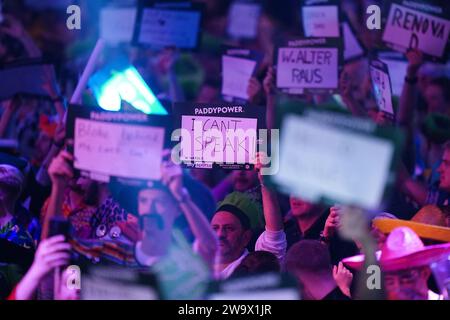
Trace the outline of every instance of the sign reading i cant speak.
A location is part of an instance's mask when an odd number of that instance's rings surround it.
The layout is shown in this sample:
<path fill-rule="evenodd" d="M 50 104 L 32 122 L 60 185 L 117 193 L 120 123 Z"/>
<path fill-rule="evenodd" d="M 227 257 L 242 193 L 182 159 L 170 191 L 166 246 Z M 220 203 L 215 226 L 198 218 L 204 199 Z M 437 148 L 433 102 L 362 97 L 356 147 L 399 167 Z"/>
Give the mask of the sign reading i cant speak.
<path fill-rule="evenodd" d="M 199 104 L 179 103 L 174 105 L 175 127 L 181 129 L 180 160 L 184 166 L 198 168 L 211 168 L 218 166 L 228 169 L 252 169 L 255 162 L 258 140 L 258 129 L 264 127 L 265 111 L 264 107 L 230 104 Z"/>

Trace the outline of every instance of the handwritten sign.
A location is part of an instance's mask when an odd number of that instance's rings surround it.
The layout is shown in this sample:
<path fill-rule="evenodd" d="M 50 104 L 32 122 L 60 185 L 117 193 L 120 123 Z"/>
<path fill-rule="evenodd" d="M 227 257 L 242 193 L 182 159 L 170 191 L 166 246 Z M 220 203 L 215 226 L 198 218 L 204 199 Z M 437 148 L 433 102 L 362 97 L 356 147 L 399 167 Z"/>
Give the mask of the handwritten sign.
<path fill-rule="evenodd" d="M 394 112 L 392 101 L 392 90 L 388 67 L 386 64 L 378 60 L 371 60 L 370 63 L 370 71 L 372 86 L 379 110 L 385 113 L 393 118 Z"/>
<path fill-rule="evenodd" d="M 140 273 L 135 270 L 128 268 L 97 266 L 94 267 L 90 266 L 87 273 L 83 273 L 83 277 L 81 289 L 81 300 L 156 300 L 160 299 L 160 294 L 157 289 L 155 275 Z"/>
<path fill-rule="evenodd" d="M 176 127 L 181 129 L 180 160 L 186 167 L 205 168 L 210 168 L 217 166 L 229 169 L 251 169 L 254 165 L 257 148 L 258 128 L 262 127 L 265 109 L 262 107 L 227 104 L 216 105 L 200 104 L 175 104 Z"/>
<path fill-rule="evenodd" d="M 261 12 L 261 7 L 258 3 L 250 2 L 235 1 L 230 7 L 229 16 L 228 33 L 231 37 L 239 39 L 241 38 L 248 39 L 254 39 L 257 35 L 259 19 Z"/>
<path fill-rule="evenodd" d="M 209 286 L 208 300 L 299 300 L 301 297 L 297 286 L 297 282 L 290 276 L 286 274 L 282 274 L 267 272 L 269 273 L 263 273 L 248 275 L 236 276 L 221 282 L 214 282 Z"/>
<path fill-rule="evenodd" d="M 355 205 L 368 209 L 378 209 L 382 204 L 385 190 L 390 180 L 391 164 L 394 158 L 395 144 L 381 135 L 376 135 L 376 125 L 367 120 L 353 119 L 347 116 L 307 110 L 304 115 L 290 114 L 284 117 L 281 130 L 282 134 L 280 144 L 280 169 L 273 179 L 287 193 L 291 193 L 313 202 L 324 202 L 328 204 L 338 203 Z"/>
<path fill-rule="evenodd" d="M 128 43 L 132 41 L 135 24 L 137 9 L 135 8 L 117 8 L 112 7 L 108 8 L 101 9 L 100 20 L 100 35 L 103 40 L 111 44 L 115 44 L 119 43 L 124 42 Z"/>
<path fill-rule="evenodd" d="M 340 60 L 339 48 L 336 42 L 334 47 L 332 44 L 333 39 L 318 38 L 316 39 L 308 39 L 289 42 L 293 44 L 292 46 L 279 48 L 277 52 L 277 88 L 316 89 L 324 89 L 333 90 L 337 89 L 338 85 L 339 64 Z"/>
<path fill-rule="evenodd" d="M 409 48 L 419 49 L 429 57 L 432 57 L 437 60 L 444 60 L 447 58 L 449 49 L 448 42 L 450 30 L 450 25 L 448 7 L 433 6 L 431 2 L 426 4 L 413 1 L 405 1 L 400 4 L 392 1 L 386 23 L 384 28 L 383 41 L 392 49 L 404 52 Z"/>
<path fill-rule="evenodd" d="M 167 117 L 150 116 L 142 113 L 120 113 L 100 111 L 81 106 L 70 106 L 69 111 L 68 122 L 68 137 L 74 139 L 73 153 L 75 158 L 74 167 L 92 179 L 107 182 L 112 178 L 133 179 L 143 181 L 158 180 L 162 177 L 160 169 L 162 158 L 162 152 L 165 142 L 166 131 L 164 123 Z"/>
<path fill-rule="evenodd" d="M 247 89 L 249 81 L 252 76 L 255 69 L 257 63 L 256 61 L 239 57 L 235 57 L 227 55 L 222 55 L 222 94 L 227 96 L 240 98 L 246 100 L 248 99 Z"/>
<path fill-rule="evenodd" d="M 201 18 L 201 10 L 197 9 L 187 2 L 187 8 L 183 7 L 173 8 L 169 6 L 157 7 L 144 7 L 139 10 L 137 28 L 137 34 L 135 31 L 135 38 L 139 44 L 146 45 L 158 48 L 173 46 L 184 49 L 192 49 L 197 48 L 199 37 Z"/>
<path fill-rule="evenodd" d="M 156 167 L 161 164 L 164 133 L 164 128 L 142 127 L 122 124 L 118 125 L 82 119 L 75 120 L 75 139 L 74 152 L 75 160 L 74 164 L 75 168 L 107 175 L 115 175 L 119 177 L 153 180 L 160 179 L 160 171 L 156 168 L 146 169 L 154 164 Z"/>
<path fill-rule="evenodd" d="M 337 1 L 321 1 L 319 5 L 309 5 L 317 3 L 317 1 L 307 1 L 309 0 L 303 2 L 301 9 L 302 18 L 304 35 L 307 37 L 339 37 L 340 35 L 339 6 Z"/>

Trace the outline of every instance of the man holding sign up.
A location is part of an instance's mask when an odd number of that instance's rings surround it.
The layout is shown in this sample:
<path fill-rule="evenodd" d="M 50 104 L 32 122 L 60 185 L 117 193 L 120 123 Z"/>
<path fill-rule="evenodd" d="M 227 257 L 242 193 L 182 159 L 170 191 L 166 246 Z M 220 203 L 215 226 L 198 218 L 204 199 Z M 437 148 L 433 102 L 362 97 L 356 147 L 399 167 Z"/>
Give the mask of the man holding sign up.
<path fill-rule="evenodd" d="M 302 93 L 306 90 L 311 91 L 333 91 L 337 89 L 338 85 L 338 81 L 340 58 L 340 52 L 338 40 L 327 38 L 313 38 L 311 39 L 305 39 L 289 41 L 287 46 L 278 48 L 276 60 L 277 66 L 277 87 L 281 89 L 286 89 L 290 92 L 295 92 Z"/>
<path fill-rule="evenodd" d="M 449 50 L 448 41 L 450 30 L 449 11 L 448 4 L 444 2 L 432 1 L 423 2 L 415 1 L 388 1 L 387 7 L 389 8 L 386 24 L 384 28 L 383 40 L 387 45 L 396 50 L 404 52 L 409 48 L 418 49 L 434 60 L 445 61 L 448 56 Z"/>
<path fill-rule="evenodd" d="M 254 164 L 257 148 L 258 128 L 262 127 L 264 116 L 264 108 L 260 107 L 228 104 L 175 104 L 174 110 L 176 121 L 175 127 L 181 128 L 179 137 L 181 137 L 179 161 L 190 168 L 211 168 L 215 166 L 230 169 L 251 169 Z"/>

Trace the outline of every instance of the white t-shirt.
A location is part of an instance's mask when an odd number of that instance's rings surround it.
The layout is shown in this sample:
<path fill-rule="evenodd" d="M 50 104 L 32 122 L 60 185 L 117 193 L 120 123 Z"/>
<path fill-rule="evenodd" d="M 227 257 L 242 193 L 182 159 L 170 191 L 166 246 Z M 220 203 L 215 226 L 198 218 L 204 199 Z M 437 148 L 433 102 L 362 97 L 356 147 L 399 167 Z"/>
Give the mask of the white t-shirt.
<path fill-rule="evenodd" d="M 436 293 L 430 290 L 428 292 L 428 300 L 443 300 L 443 296 Z"/>
<path fill-rule="evenodd" d="M 286 235 L 284 230 L 277 231 L 273 231 L 265 230 L 258 238 L 255 245 L 255 251 L 265 251 L 270 252 L 276 256 L 281 263 L 283 262 L 286 254 L 287 248 L 287 244 Z M 226 268 L 221 271 L 215 270 L 214 274 L 216 280 L 223 280 L 228 278 L 240 264 L 242 261 L 249 253 L 246 249 L 241 256 L 237 259 L 229 264 Z"/>
<path fill-rule="evenodd" d="M 217 280 L 223 280 L 229 278 L 242 261 L 249 253 L 247 249 L 245 249 L 243 253 L 240 257 L 229 264 L 225 269 L 221 270 L 215 269 L 214 272 L 214 278 Z M 217 265 L 218 264 L 214 265 L 217 266 Z"/>

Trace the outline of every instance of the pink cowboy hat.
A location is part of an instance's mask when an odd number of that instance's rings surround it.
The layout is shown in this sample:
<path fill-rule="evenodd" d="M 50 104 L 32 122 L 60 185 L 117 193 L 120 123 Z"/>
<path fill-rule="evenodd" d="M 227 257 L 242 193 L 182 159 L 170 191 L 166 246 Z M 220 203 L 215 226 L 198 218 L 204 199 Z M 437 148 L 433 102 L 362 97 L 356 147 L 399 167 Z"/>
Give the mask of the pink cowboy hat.
<path fill-rule="evenodd" d="M 407 227 L 397 227 L 389 234 L 381 251 L 377 251 L 376 255 L 383 271 L 391 271 L 407 269 L 428 265 L 446 255 L 450 254 L 450 243 L 428 246 L 425 247 L 417 234 L 411 229 Z M 342 262 L 347 266 L 353 269 L 359 270 L 364 267 L 364 255 L 358 255 L 343 259 Z"/>

